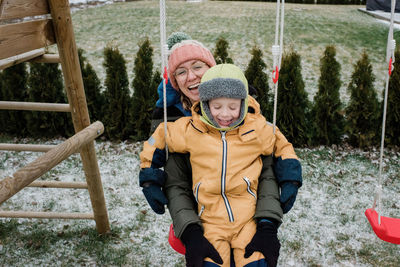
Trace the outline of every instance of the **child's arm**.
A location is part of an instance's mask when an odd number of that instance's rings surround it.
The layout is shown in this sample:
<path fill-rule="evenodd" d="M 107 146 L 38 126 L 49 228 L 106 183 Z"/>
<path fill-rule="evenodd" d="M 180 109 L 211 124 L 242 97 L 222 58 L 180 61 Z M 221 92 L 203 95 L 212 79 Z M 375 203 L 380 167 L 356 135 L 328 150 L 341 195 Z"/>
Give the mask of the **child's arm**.
<path fill-rule="evenodd" d="M 286 213 L 292 208 L 296 198 L 298 190 L 302 185 L 302 168 L 292 145 L 278 129 L 276 129 L 276 138 L 274 158 L 274 167 L 277 180 L 279 185 L 281 189 L 280 200 L 282 208 L 284 213 Z"/>
<path fill-rule="evenodd" d="M 141 163 L 140 165 L 141 169 L 139 173 L 139 185 L 143 188 L 143 192 L 149 204 L 154 211 L 159 214 L 163 214 L 165 210 L 164 206 L 167 204 L 167 200 L 162 190 L 166 180 L 166 175 L 164 171 L 159 168 L 164 166 L 166 161 L 165 144 L 164 124 L 160 124 L 157 128 L 154 133 L 144 144 L 143 150 L 140 154 Z M 171 149 L 175 146 L 179 149 L 184 145 L 184 134 L 179 132 L 174 134 L 172 132 L 180 130 L 180 126 L 173 123 L 168 123 L 168 127 L 167 144 Z M 171 133 L 175 136 L 178 145 L 175 145 L 175 140 L 170 139 Z"/>
<path fill-rule="evenodd" d="M 275 169 L 277 177 L 278 182 L 280 185 L 284 182 L 294 182 L 298 183 L 299 188 L 302 184 L 302 172 L 301 165 L 296 154 L 292 145 L 279 130 L 277 127 L 275 133 L 276 139 L 274 151 L 275 165 Z"/>
<path fill-rule="evenodd" d="M 274 164 L 274 168 L 277 182 L 281 189 L 280 200 L 283 211 L 283 213 L 287 213 L 292 207 L 296 198 L 298 189 L 302 184 L 302 172 L 301 165 L 292 145 L 280 131 L 276 126 L 274 135 L 272 125 L 266 123 L 263 128 L 262 135 L 263 139 L 270 139 L 272 135 L 275 139 L 273 148 Z M 271 150 L 271 146 L 266 146 L 263 150 L 264 155 L 269 155 Z M 269 142 L 263 142 L 264 145 L 271 143 Z"/>
<path fill-rule="evenodd" d="M 164 123 L 161 123 L 156 129 L 155 131 L 148 140 L 144 142 L 143 149 L 140 155 L 140 162 L 141 160 L 140 167 L 141 169 L 146 168 L 159 168 L 164 166 L 166 161 L 165 146 Z"/>
<path fill-rule="evenodd" d="M 165 140 L 165 136 L 164 123 L 161 123 L 157 128 L 153 134 L 148 140 L 144 142 L 143 150 L 140 154 L 140 158 L 141 162 L 140 167 L 141 169 L 148 168 L 160 168 L 164 166 L 166 161 L 166 155 L 165 151 L 166 143 L 168 144 L 168 148 L 170 152 L 174 152 L 185 153 L 185 138 L 186 118 L 182 118 L 174 122 L 167 122 L 167 140 Z"/>

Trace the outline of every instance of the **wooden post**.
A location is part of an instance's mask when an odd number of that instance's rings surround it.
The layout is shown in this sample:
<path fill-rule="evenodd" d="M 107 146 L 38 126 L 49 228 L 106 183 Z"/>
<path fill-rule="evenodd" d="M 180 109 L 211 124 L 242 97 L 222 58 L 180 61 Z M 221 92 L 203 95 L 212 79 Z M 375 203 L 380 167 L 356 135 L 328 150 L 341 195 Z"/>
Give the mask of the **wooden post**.
<path fill-rule="evenodd" d="M 78 55 L 75 40 L 72 24 L 71 14 L 68 0 L 49 0 L 50 9 L 53 20 L 53 26 L 59 53 L 68 99 L 72 110 L 71 114 L 75 130 L 77 132 L 89 125 L 90 121 L 87 107 Z M 101 233 L 109 232 L 110 228 L 102 184 L 93 141 L 82 148 L 80 153 L 82 160 L 95 219 L 97 231 Z"/>
<path fill-rule="evenodd" d="M 90 142 L 104 132 L 104 125 L 98 121 L 81 131 L 49 151 L 26 166 L 14 173 L 12 177 L 7 177 L 0 181 L 0 204 L 8 199 L 48 171 L 89 142 Z"/>

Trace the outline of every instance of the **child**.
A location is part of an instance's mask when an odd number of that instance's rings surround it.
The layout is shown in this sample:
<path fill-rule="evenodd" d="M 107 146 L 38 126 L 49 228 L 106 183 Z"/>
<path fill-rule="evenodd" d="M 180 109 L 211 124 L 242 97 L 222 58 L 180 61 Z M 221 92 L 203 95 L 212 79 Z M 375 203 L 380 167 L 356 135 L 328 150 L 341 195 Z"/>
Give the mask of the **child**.
<path fill-rule="evenodd" d="M 192 117 L 184 117 L 173 123 L 168 123 L 166 142 L 170 152 L 189 153 L 192 167 L 193 193 L 197 202 L 199 215 L 204 231 L 204 236 L 217 250 L 223 261 L 223 266 L 230 266 L 231 249 L 236 266 L 244 266 L 251 263 L 255 266 L 265 266 L 265 259 L 269 266 L 276 266 L 280 246 L 277 236 L 277 225 L 280 218 L 262 219 L 257 225 L 254 219 L 257 197 L 258 178 L 262 167 L 261 155 L 270 155 L 274 152 L 277 157 L 283 155 L 287 158 L 297 159 L 292 146 L 276 127 L 274 135 L 273 128 L 260 113 L 259 105 L 254 99 L 248 96 L 248 84 L 243 72 L 237 67 L 231 64 L 221 64 L 211 68 L 203 75 L 199 89 L 200 101 L 192 106 Z M 150 139 L 145 142 L 141 156 L 141 168 L 151 166 L 152 155 L 156 149 L 165 149 L 164 127 L 162 123 L 157 129 Z M 191 231 L 199 232 L 199 226 L 191 224 L 182 232 L 181 238 L 187 249 L 192 246 L 193 235 Z M 259 245 L 265 235 L 271 240 L 267 243 L 269 247 L 260 250 Z M 207 266 L 218 266 L 209 258 L 205 258 Z M 279 194 L 273 199 L 277 202 L 275 207 L 279 207 Z M 221 263 L 217 257 L 213 257 L 215 262 Z M 277 210 L 275 214 L 281 214 L 281 210 Z M 276 146 L 279 139 L 279 147 Z"/>

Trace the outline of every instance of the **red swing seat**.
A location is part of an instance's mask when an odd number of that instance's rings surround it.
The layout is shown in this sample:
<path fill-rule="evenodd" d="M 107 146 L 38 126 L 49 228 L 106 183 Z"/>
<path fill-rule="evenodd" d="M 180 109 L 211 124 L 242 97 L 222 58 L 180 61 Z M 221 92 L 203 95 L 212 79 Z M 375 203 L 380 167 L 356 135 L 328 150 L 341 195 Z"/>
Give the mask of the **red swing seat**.
<path fill-rule="evenodd" d="M 169 237 L 168 239 L 169 243 L 174 250 L 179 253 L 185 255 L 186 250 L 185 247 L 180 239 L 175 236 L 173 228 L 173 224 L 171 224 L 169 230 Z"/>
<path fill-rule="evenodd" d="M 381 216 L 381 224 L 379 224 L 379 216 L 375 209 L 371 208 L 365 211 L 365 214 L 373 230 L 378 237 L 384 241 L 396 244 L 400 244 L 400 219 L 396 218 L 392 218 Z"/>

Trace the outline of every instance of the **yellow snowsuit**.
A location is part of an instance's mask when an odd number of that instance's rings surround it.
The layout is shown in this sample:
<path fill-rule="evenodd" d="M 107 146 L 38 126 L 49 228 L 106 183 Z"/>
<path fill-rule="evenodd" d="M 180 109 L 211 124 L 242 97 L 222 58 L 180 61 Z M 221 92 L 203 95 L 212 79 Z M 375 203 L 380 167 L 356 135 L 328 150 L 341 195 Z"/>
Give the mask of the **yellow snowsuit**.
<path fill-rule="evenodd" d="M 250 96 L 248 104 L 254 112 L 248 112 L 242 125 L 226 132 L 221 132 L 200 120 L 199 107 L 198 103 L 192 107 L 192 117 L 184 117 L 172 123 L 168 123 L 167 145 L 169 152 L 190 153 L 190 161 L 192 166 L 193 192 L 198 205 L 198 211 L 204 230 L 204 235 L 218 251 L 224 262 L 224 266 L 230 266 L 230 257 L 232 248 L 236 266 L 242 266 L 265 257 L 257 251 L 248 259 L 244 259 L 244 250 L 256 232 L 256 223 L 254 219 L 257 197 L 258 178 L 261 172 L 262 166 L 260 155 L 270 155 L 274 153 L 276 157 L 297 159 L 293 147 L 277 128 L 274 136 L 273 128 L 260 113 L 259 104 Z M 161 124 L 149 140 L 145 142 L 141 157 L 141 169 L 150 167 L 155 149 L 161 150 L 165 148 L 164 124 Z M 207 257 L 206 261 L 213 261 Z"/>

